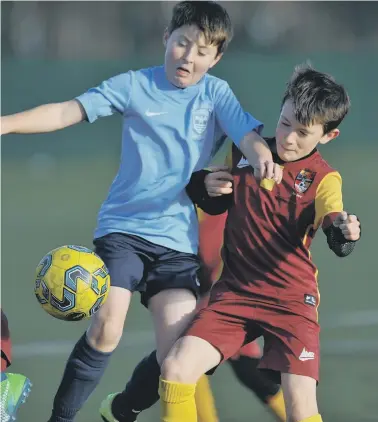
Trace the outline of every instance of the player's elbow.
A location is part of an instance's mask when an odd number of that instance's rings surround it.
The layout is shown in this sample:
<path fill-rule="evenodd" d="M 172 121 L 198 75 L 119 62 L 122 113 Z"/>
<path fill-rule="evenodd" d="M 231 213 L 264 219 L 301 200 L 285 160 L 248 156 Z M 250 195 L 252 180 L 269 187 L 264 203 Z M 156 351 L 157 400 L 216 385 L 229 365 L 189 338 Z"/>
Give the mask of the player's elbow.
<path fill-rule="evenodd" d="M 76 100 L 72 100 L 57 104 L 59 108 L 58 119 L 58 124 L 61 129 L 68 127 L 81 122 L 86 119 L 86 114 L 84 109 L 82 105 Z"/>

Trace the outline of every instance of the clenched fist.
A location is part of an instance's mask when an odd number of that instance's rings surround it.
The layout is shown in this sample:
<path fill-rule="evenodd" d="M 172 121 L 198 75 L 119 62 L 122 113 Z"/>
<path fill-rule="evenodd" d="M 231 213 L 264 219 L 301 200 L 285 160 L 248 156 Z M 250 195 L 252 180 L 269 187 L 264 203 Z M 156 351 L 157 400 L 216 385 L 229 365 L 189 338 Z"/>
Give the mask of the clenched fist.
<path fill-rule="evenodd" d="M 359 240 L 361 231 L 360 227 L 360 223 L 355 215 L 352 214 L 348 215 L 346 211 L 342 211 L 336 218 L 333 223 L 334 227 L 339 227 L 346 240 L 355 241 Z"/>
<path fill-rule="evenodd" d="M 212 197 L 217 197 L 223 195 L 232 193 L 233 189 L 232 187 L 233 177 L 229 171 L 229 168 L 226 166 L 214 166 L 208 168 L 212 172 L 205 176 L 205 186 L 209 196 Z"/>

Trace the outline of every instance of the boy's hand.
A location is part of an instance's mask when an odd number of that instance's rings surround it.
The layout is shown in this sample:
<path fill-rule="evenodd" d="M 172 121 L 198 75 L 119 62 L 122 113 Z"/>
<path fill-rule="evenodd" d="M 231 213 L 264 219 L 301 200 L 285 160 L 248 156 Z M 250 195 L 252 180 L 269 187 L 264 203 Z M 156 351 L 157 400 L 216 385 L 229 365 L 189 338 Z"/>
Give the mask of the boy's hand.
<path fill-rule="evenodd" d="M 231 175 L 227 166 L 215 166 L 207 168 L 212 171 L 205 178 L 205 186 L 209 196 L 212 197 L 217 197 L 223 195 L 232 193 L 233 189 L 232 188 L 233 176 Z"/>
<path fill-rule="evenodd" d="M 360 237 L 361 230 L 360 227 L 360 223 L 355 215 L 348 215 L 346 211 L 342 211 L 336 218 L 333 223 L 334 226 L 340 228 L 345 238 L 350 241 L 357 241 Z"/>
<path fill-rule="evenodd" d="M 271 161 L 260 161 L 253 166 L 254 170 L 254 175 L 257 180 L 261 180 L 265 178 L 269 179 L 273 179 L 277 184 L 281 183 L 283 175 L 283 171 L 282 167 L 278 164 Z"/>
<path fill-rule="evenodd" d="M 282 182 L 283 170 L 279 165 L 273 162 L 273 158 L 272 153 L 266 141 L 254 130 L 251 130 L 241 141 L 239 147 L 240 150 L 249 163 L 254 169 L 254 176 L 259 182 L 265 178 L 274 180 L 278 184 Z"/>
<path fill-rule="evenodd" d="M 0 135 L 2 136 L 8 134 L 9 130 L 9 128 L 7 126 L 7 122 L 5 118 L 4 117 L 0 117 Z"/>

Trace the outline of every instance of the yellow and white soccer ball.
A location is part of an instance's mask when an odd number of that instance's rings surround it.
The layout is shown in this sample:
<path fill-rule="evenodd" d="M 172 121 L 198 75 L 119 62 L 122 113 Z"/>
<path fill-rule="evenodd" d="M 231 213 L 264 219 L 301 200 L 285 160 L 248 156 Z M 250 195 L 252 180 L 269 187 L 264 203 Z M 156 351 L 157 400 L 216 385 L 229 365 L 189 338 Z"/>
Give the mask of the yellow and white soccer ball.
<path fill-rule="evenodd" d="M 107 298 L 110 287 L 110 278 L 108 270 L 101 258 L 91 250 L 82 246 L 68 245 L 51 250 L 40 262 L 36 270 L 34 291 L 38 301 L 44 310 L 52 316 L 59 319 L 69 321 L 76 321 L 89 318 L 101 307 Z"/>

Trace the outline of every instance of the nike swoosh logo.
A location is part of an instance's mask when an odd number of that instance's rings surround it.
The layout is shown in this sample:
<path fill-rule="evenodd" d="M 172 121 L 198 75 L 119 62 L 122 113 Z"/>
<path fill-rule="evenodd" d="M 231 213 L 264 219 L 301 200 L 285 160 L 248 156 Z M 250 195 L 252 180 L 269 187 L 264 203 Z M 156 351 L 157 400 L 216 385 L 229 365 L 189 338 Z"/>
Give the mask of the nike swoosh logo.
<path fill-rule="evenodd" d="M 168 114 L 168 112 L 152 112 L 148 110 L 145 113 L 146 116 L 148 117 L 157 116 L 161 115 Z"/>
<path fill-rule="evenodd" d="M 250 165 L 248 161 L 247 160 L 243 158 L 244 159 L 241 159 L 239 163 L 237 165 L 238 168 L 242 168 Z"/>

